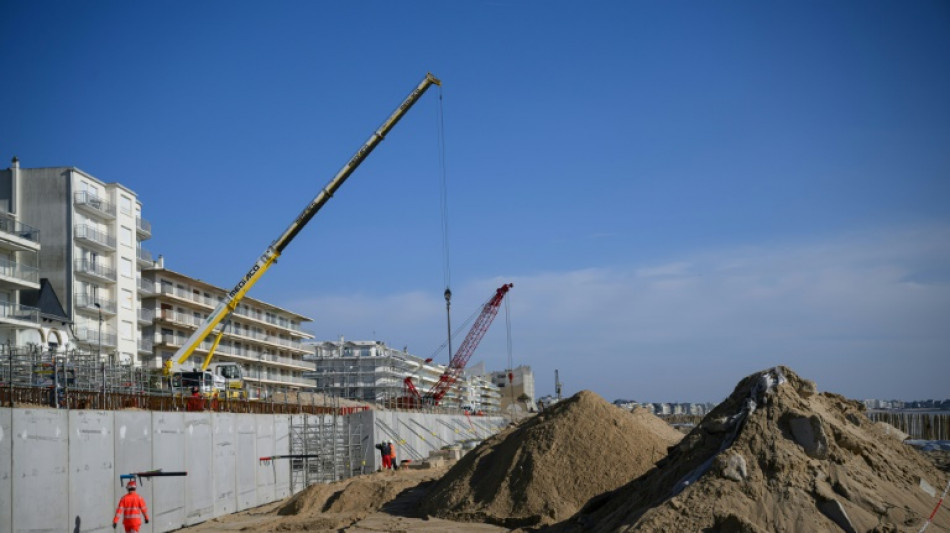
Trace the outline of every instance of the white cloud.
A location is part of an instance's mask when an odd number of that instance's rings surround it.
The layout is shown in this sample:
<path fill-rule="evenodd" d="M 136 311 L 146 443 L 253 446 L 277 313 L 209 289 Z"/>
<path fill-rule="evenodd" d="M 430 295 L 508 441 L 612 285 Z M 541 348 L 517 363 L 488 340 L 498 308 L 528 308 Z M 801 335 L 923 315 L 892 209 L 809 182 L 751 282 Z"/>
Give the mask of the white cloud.
<path fill-rule="evenodd" d="M 917 398 L 946 395 L 947 387 L 941 380 L 950 370 L 948 318 L 950 314 L 950 227 L 934 227 L 900 231 L 855 233 L 821 241 L 706 251 L 665 264 L 583 269 L 474 281 L 458 289 L 453 304 L 453 321 L 457 327 L 505 281 L 515 282 L 509 297 L 514 363 L 533 366 L 540 394 L 551 392 L 555 367 L 569 390 L 592 389 L 610 399 L 624 397 L 646 400 L 719 401 L 745 375 L 776 364 L 785 364 L 805 377 L 817 381 L 820 389 L 852 396 Z M 340 295 L 294 303 L 292 307 L 315 318 L 319 337 L 372 337 L 401 348 L 405 343 L 416 354 L 427 357 L 445 338 L 445 306 L 440 294 L 412 293 L 386 296 Z M 472 361 L 485 360 L 492 369 L 506 366 L 506 316 L 502 310 Z"/>

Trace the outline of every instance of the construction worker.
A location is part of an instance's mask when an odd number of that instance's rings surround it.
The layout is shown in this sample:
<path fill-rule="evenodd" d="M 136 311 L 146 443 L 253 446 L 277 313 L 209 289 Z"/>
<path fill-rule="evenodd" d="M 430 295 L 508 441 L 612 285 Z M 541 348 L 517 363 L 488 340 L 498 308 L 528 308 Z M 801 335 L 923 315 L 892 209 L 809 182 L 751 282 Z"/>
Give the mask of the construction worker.
<path fill-rule="evenodd" d="M 389 461 L 390 459 L 390 455 L 388 445 L 386 441 L 380 443 L 375 446 L 381 453 L 382 469 L 383 470 L 389 469 L 390 465 Z"/>
<path fill-rule="evenodd" d="M 394 470 L 398 469 L 398 463 L 396 459 L 396 449 L 393 443 L 389 441 L 390 464 L 392 469 Z"/>
<path fill-rule="evenodd" d="M 141 522 L 142 517 L 145 523 L 149 523 L 149 519 L 147 507 L 144 500 L 136 491 L 136 483 L 134 479 L 131 479 L 126 486 L 128 492 L 119 501 L 115 516 L 113 522 L 113 529 L 116 529 L 121 514 L 123 518 L 123 524 L 126 533 L 137 532 L 140 530 Z"/>

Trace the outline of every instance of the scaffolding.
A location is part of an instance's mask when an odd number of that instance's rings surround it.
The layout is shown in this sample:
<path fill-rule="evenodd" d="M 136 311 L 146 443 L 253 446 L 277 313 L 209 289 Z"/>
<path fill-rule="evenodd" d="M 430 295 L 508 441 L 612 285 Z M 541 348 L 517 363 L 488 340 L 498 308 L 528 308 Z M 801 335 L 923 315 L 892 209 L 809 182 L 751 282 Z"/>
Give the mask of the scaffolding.
<path fill-rule="evenodd" d="M 335 357 L 319 357 L 315 359 L 315 371 L 306 373 L 307 377 L 314 379 L 316 383 L 316 390 L 328 396 L 336 397 L 372 403 L 385 404 L 403 395 L 404 378 L 411 373 L 411 367 L 406 358 L 392 351 L 387 355 L 370 357 L 351 356 Z"/>
<path fill-rule="evenodd" d="M 365 410 L 340 405 L 341 399 L 328 396 L 324 394 L 323 399 L 324 414 L 292 416 L 290 425 L 291 487 L 296 491 L 317 483 L 330 483 L 365 473 L 364 446 L 369 437 L 363 437 L 362 430 Z"/>

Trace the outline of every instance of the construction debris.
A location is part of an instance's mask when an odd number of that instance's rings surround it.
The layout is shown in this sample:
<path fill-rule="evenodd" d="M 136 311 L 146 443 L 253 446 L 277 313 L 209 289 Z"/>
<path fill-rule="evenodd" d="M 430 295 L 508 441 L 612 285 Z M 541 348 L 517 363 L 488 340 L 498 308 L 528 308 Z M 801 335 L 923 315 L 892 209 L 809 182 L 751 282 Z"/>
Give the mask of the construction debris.
<path fill-rule="evenodd" d="M 643 410 L 632 413 L 612 405 L 593 392 L 583 391 L 538 415 L 487 440 L 463 457 L 431 490 L 420 509 L 422 513 L 446 519 L 470 522 L 484 522 L 511 527 L 537 526 L 552 523 L 570 516 L 594 496 L 621 486 L 652 468 L 655 462 L 665 456 L 669 447 L 682 439 L 682 434 L 655 416 Z"/>

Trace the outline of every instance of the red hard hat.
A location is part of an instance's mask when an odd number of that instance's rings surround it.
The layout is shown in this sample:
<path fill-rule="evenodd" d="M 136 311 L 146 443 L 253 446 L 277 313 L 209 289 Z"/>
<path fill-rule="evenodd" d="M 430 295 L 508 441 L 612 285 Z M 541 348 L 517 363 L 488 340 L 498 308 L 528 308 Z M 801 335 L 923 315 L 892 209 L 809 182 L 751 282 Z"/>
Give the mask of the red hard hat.
<path fill-rule="evenodd" d="M 129 490 L 135 490 L 136 488 L 136 483 L 134 479 L 130 479 L 126 487 Z"/>

